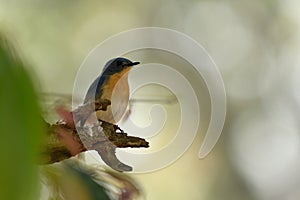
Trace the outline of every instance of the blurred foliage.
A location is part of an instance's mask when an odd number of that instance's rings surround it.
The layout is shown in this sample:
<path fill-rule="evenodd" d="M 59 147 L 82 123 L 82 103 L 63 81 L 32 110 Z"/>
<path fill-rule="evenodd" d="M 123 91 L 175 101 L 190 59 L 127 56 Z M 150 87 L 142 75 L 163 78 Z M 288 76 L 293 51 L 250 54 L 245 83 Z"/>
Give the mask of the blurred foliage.
<path fill-rule="evenodd" d="M 63 164 L 59 165 L 52 165 L 43 167 L 43 173 L 46 178 L 46 183 L 47 187 L 52 187 L 52 190 L 49 195 L 48 200 L 63 200 L 67 199 L 78 200 L 109 200 L 111 199 L 108 195 L 103 187 L 93 180 L 91 175 L 86 172 L 83 167 L 76 167 L 77 163 L 68 163 L 64 162 Z"/>
<path fill-rule="evenodd" d="M 0 35 L 0 111 L 1 115 L 0 124 L 1 129 L 0 152 L 1 163 L 0 168 L 1 175 L 0 178 L 0 199 L 20 200 L 18 199 L 29 200 L 37 199 L 38 191 L 36 163 L 42 137 L 43 127 L 41 122 L 40 111 L 34 86 L 24 65 L 19 58 L 3 35 Z"/>
<path fill-rule="evenodd" d="M 127 175 L 106 169 L 105 169 L 100 165 L 91 166 L 75 158 L 71 158 L 71 159 L 52 165 L 41 167 L 43 188 L 43 195 L 40 199 L 55 200 L 108 200 L 112 199 L 127 200 L 141 199 L 141 193 L 140 189 L 134 180 Z"/>

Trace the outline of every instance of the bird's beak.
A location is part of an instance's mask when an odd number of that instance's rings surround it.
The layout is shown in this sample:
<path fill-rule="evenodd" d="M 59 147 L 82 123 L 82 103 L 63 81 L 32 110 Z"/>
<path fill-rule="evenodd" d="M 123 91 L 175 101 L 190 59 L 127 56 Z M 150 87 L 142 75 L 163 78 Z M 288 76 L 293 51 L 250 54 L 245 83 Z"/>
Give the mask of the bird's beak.
<path fill-rule="evenodd" d="M 130 63 L 129 63 L 124 66 L 129 67 L 130 67 L 130 68 L 134 66 L 135 65 L 137 65 L 141 63 L 139 62 L 132 62 Z"/>
<path fill-rule="evenodd" d="M 140 62 L 134 62 L 129 65 L 132 66 L 140 64 Z"/>

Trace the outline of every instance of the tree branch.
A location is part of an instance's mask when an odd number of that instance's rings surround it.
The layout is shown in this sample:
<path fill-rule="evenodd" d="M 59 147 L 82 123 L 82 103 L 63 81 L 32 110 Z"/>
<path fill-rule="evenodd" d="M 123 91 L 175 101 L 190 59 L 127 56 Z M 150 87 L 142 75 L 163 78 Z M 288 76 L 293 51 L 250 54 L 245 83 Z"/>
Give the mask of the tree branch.
<path fill-rule="evenodd" d="M 116 148 L 122 148 L 133 147 L 131 148 L 149 147 L 149 143 L 145 139 L 137 137 L 129 136 L 125 133 L 116 125 L 107 122 L 101 121 L 97 124 L 88 127 L 76 128 L 75 124 L 82 118 L 83 118 L 98 110 L 106 110 L 110 104 L 110 100 L 100 100 L 95 102 L 82 105 L 71 112 L 63 108 L 58 108 L 57 111 L 62 118 L 55 124 L 47 124 L 48 130 L 46 147 L 42 153 L 42 158 L 41 162 L 44 164 L 48 164 L 61 161 L 88 150 L 96 150 L 104 162 L 112 168 L 118 171 L 131 171 L 132 167 L 125 164 L 119 161 L 115 154 Z"/>

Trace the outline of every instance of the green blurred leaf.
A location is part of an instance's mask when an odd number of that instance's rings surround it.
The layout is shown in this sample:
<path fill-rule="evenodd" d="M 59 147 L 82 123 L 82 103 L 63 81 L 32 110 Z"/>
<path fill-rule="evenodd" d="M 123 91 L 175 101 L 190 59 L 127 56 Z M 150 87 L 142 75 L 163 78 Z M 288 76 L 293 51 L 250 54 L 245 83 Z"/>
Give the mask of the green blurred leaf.
<path fill-rule="evenodd" d="M 36 163 L 40 145 L 41 137 L 43 130 L 37 98 L 33 84 L 24 66 L 11 49 L 10 46 L 2 35 L 0 35 L 0 112 L 1 116 L 0 121 L 1 136 L 0 145 L 0 157 L 1 161 L 0 170 L 1 174 L 0 179 L 0 199 L 19 200 L 31 200 L 39 198 L 38 189 Z"/>

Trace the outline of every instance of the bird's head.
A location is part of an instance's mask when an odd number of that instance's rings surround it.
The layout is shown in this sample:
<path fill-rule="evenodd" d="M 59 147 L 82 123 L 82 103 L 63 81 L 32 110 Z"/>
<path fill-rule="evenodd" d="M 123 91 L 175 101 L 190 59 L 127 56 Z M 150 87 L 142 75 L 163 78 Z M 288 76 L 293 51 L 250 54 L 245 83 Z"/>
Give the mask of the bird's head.
<path fill-rule="evenodd" d="M 140 63 L 141 62 L 133 62 L 128 59 L 119 57 L 120 58 L 114 58 L 107 62 L 103 70 L 103 75 L 111 75 L 119 73 L 126 71 L 129 71 L 131 67 Z"/>

